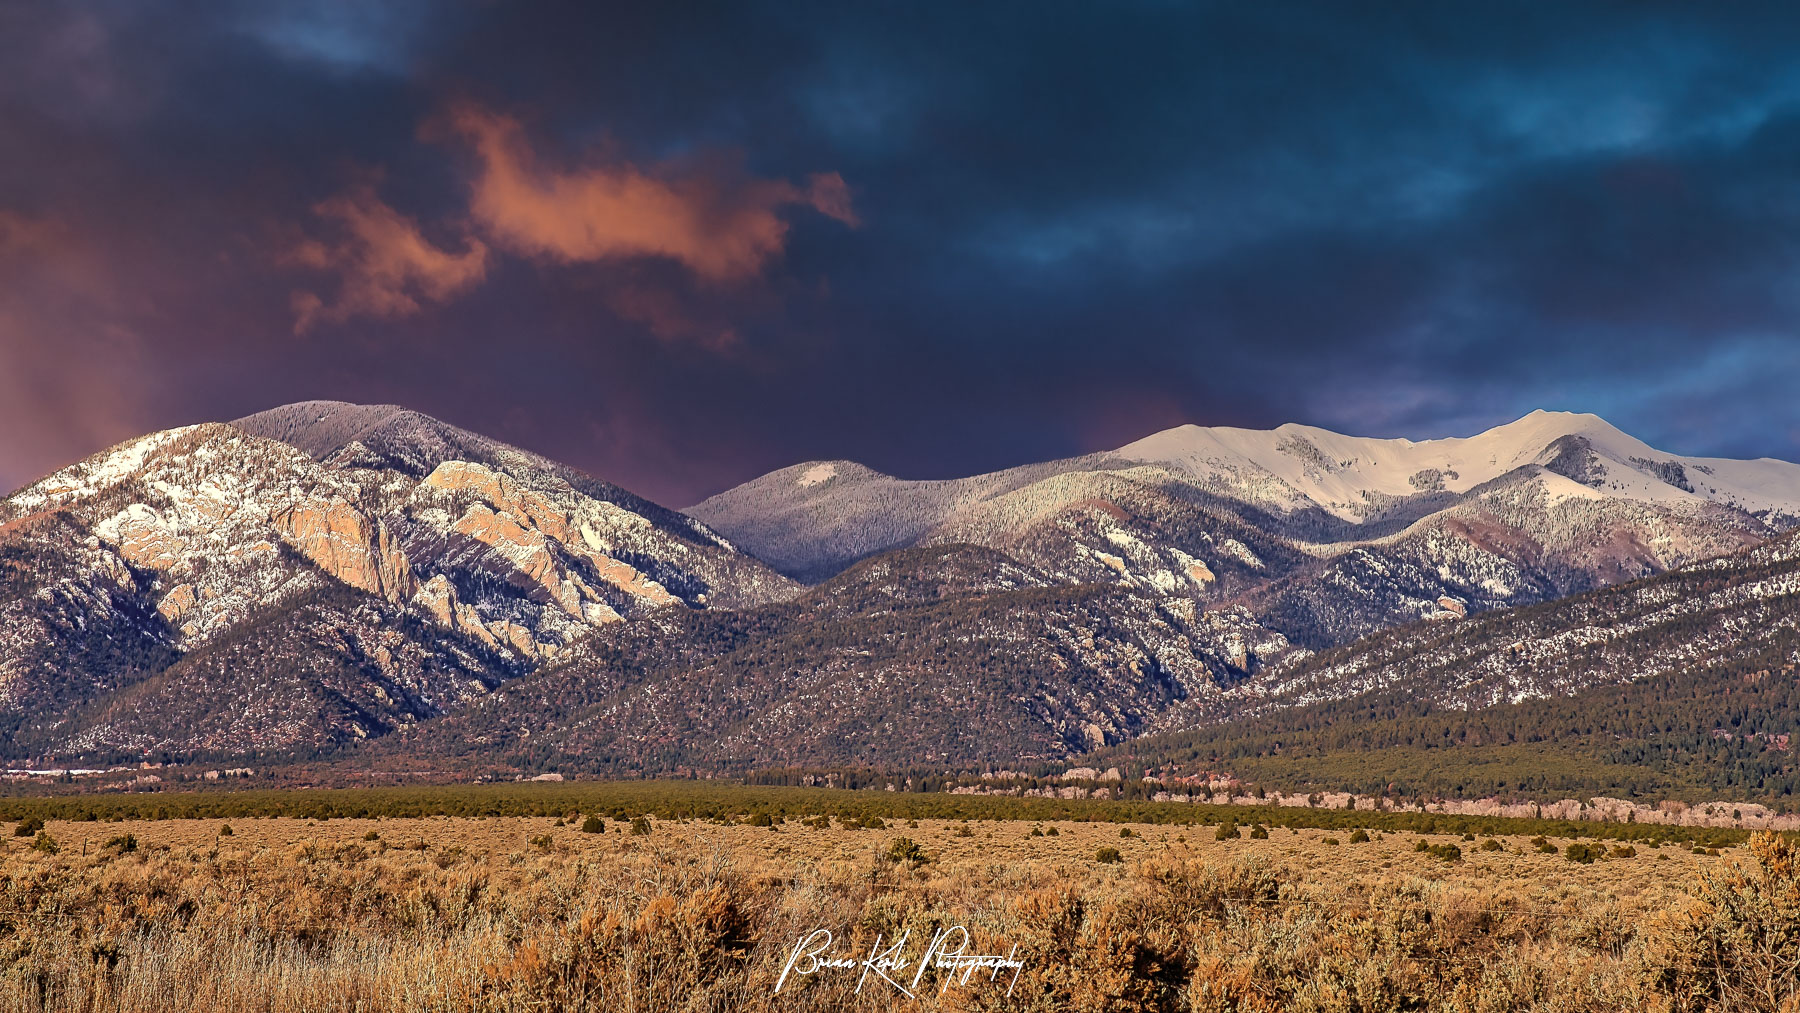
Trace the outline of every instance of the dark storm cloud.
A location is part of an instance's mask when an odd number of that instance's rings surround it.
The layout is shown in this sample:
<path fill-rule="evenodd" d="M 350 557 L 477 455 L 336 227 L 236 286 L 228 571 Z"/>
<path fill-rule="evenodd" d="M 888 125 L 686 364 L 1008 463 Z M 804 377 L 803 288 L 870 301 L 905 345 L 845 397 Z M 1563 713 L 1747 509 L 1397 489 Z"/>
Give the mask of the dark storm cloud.
<path fill-rule="evenodd" d="M 1800 264 L 1800 18 L 1785 7 L 1617 5 L 894 5 L 586 5 L 394 3 L 22 4 L 0 11 L 0 486 L 11 486 L 135 432 L 318 397 L 401 402 L 557 456 L 677 505 L 800 458 L 846 456 L 907 475 L 945 475 L 1108 447 L 1183 421 L 1261 426 L 1296 420 L 1381 436 L 1462 434 L 1541 407 L 1596 411 L 1653 443 L 1683 452 L 1800 457 L 1795 281 Z"/>

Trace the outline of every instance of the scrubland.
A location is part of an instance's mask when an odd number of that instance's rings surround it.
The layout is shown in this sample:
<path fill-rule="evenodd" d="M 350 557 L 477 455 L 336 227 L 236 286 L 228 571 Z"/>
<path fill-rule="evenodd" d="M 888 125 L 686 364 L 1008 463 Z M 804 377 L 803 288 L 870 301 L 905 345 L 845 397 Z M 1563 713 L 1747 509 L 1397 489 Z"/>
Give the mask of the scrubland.
<path fill-rule="evenodd" d="M 52 821 L 0 844 L 0 1008 L 49 1011 L 732 1010 L 942 1009 L 1274 1011 L 1797 1010 L 1792 978 L 1800 952 L 1800 887 L 1793 844 L 1768 834 L 1710 855 L 1674 845 L 1294 828 L 1184 826 L 980 820 L 780 821 L 622 820 L 571 811 L 562 817 Z M 855 969 L 792 975 L 775 991 L 796 942 L 821 927 L 834 933 L 831 955 L 860 958 L 911 930 L 902 955 L 915 961 L 936 929 L 965 925 L 975 953 L 1017 954 L 1023 968 L 949 982 L 931 971 L 913 998 Z"/>

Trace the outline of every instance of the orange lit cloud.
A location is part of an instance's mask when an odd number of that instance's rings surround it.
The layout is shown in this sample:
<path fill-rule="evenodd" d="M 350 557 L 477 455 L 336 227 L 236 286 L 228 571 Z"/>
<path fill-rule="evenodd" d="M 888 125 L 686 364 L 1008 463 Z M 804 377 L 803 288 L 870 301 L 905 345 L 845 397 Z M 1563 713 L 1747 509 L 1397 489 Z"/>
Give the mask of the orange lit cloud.
<path fill-rule="evenodd" d="M 342 277 L 335 297 L 328 300 L 309 290 L 294 292 L 295 334 L 303 333 L 320 321 L 340 322 L 353 316 L 397 317 L 417 312 L 423 301 L 441 302 L 480 282 L 486 275 L 488 249 L 479 239 L 468 237 L 460 254 L 438 247 L 425 237 L 417 224 L 382 201 L 371 186 L 364 185 L 315 205 L 314 213 L 338 226 L 339 237 L 331 243 L 309 238 L 289 253 L 291 261 L 301 266 L 338 272 Z"/>
<path fill-rule="evenodd" d="M 728 173 L 666 167 L 642 168 L 614 158 L 563 169 L 545 164 L 515 119 L 466 104 L 453 109 L 439 124 L 476 155 L 462 252 L 438 246 L 423 234 L 418 223 L 389 207 L 367 183 L 313 207 L 336 235 L 333 240 L 307 239 L 286 251 L 286 263 L 341 276 L 334 296 L 307 289 L 292 293 L 297 335 L 323 322 L 341 322 L 354 316 L 401 317 L 470 289 L 486 277 L 490 244 L 525 257 L 564 264 L 660 260 L 675 265 L 701 288 L 724 297 L 742 297 L 771 261 L 783 254 L 790 226 L 783 214 L 792 207 L 807 207 L 854 228 L 860 225 L 847 184 L 837 172 L 814 173 L 803 187 L 784 180 L 745 179 Z M 733 343 L 736 331 L 716 310 L 697 312 L 679 279 L 654 280 L 627 270 L 603 281 L 609 307 L 664 339 L 693 338 L 722 348 Z"/>
<path fill-rule="evenodd" d="M 782 180 L 728 181 L 692 173 L 648 172 L 623 161 L 563 170 L 542 165 L 517 120 L 467 105 L 451 112 L 450 127 L 472 145 L 481 165 L 472 187 L 471 214 L 493 241 L 522 254 L 567 263 L 643 257 L 664 257 L 683 264 L 703 281 L 722 282 L 751 278 L 783 250 L 789 226 L 779 213 L 787 206 L 804 205 L 852 226 L 858 225 L 847 186 L 837 173 L 816 174 L 806 189 Z"/>

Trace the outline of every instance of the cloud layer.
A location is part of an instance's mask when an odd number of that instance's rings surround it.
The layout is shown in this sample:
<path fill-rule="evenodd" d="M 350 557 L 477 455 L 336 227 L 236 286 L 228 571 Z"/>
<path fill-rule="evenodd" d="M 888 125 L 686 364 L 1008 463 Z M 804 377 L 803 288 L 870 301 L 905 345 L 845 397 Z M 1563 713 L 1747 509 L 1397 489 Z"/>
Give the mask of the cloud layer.
<path fill-rule="evenodd" d="M 836 173 L 815 175 L 807 191 L 781 180 L 724 180 L 715 175 L 672 168 L 648 172 L 623 161 L 559 171 L 542 165 L 517 120 L 464 104 L 451 114 L 453 129 L 471 145 L 481 165 L 472 186 L 471 214 L 497 241 L 522 254 L 568 263 L 654 257 L 676 260 L 707 282 L 732 282 L 756 275 L 782 251 L 789 228 L 780 213 L 787 205 L 804 204 L 850 225 L 857 224 L 845 183 Z"/>
<path fill-rule="evenodd" d="M 1439 3 L 1239 5 L 728 5 L 643 9 L 381 0 L 349 8 L 226 0 L 199 11 L 157 3 L 18 5 L 0 10 L 0 445 L 0 485 L 15 485 L 134 432 L 319 396 L 406 403 L 555 455 L 677 506 L 764 470 L 809 458 L 852 457 L 902 475 L 948 475 L 1109 447 L 1177 422 L 1270 426 L 1293 419 L 1376 436 L 1463 434 L 1542 407 L 1592 411 L 1677 452 L 1800 457 L 1800 313 L 1800 15 L 1791 6 L 1554 4 L 1490 11 Z"/>

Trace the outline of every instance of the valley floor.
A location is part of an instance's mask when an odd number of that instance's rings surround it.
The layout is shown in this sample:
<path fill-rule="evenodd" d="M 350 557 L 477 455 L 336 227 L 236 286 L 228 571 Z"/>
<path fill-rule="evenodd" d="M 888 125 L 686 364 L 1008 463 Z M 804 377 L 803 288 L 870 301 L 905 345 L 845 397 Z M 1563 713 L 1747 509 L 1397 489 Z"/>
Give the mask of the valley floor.
<path fill-rule="evenodd" d="M 559 816 L 460 818 L 53 820 L 0 842 L 0 1008 L 26 1010 L 784 1010 L 941 1008 L 1071 1010 L 1790 1010 L 1800 909 L 1794 847 L 1771 834 L 1705 854 L 1684 846 L 1311 828 L 1187 826 L 1016 820 L 871 819 L 737 821 L 624 820 L 574 810 Z M 834 941 L 818 955 L 859 959 L 910 931 L 891 977 L 908 987 L 934 930 L 966 926 L 971 954 L 1015 955 L 1022 964 L 949 982 L 935 970 L 908 996 L 855 967 L 783 976 L 798 942 L 828 928 Z"/>

